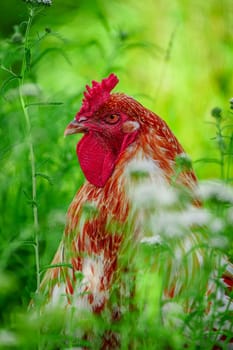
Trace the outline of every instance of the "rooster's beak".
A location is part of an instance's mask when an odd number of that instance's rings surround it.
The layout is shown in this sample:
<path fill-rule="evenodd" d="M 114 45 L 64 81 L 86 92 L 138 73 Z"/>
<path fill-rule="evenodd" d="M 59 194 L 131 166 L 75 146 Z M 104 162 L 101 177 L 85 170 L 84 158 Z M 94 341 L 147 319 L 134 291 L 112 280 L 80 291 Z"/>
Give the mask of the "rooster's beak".
<path fill-rule="evenodd" d="M 87 131 L 87 127 L 85 127 L 83 123 L 85 121 L 80 119 L 78 122 L 75 118 L 73 121 L 68 124 L 64 132 L 64 136 L 65 136 L 78 133 L 83 133 Z M 86 121 L 86 118 L 85 119 Z"/>

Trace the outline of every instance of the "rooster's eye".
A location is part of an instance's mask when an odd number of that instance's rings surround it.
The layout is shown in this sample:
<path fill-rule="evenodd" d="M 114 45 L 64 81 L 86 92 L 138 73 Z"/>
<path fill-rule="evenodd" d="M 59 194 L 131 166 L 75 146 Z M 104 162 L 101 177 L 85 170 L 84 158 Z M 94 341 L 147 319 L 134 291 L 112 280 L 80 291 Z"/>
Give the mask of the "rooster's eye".
<path fill-rule="evenodd" d="M 112 115 L 108 115 L 105 119 L 105 122 L 109 124 L 114 124 L 118 122 L 120 118 L 121 117 L 117 114 L 110 114 Z"/>

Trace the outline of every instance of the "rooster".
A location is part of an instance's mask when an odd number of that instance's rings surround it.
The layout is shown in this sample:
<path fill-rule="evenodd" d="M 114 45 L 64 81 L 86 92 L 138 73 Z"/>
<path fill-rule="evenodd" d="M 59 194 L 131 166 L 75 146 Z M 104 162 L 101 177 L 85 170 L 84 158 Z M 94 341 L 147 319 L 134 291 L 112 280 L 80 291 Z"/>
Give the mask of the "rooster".
<path fill-rule="evenodd" d="M 65 135 L 80 133 L 84 134 L 78 143 L 76 151 L 80 166 L 87 180 L 78 191 L 69 207 L 64 235 L 50 268 L 46 273 L 41 285 L 41 292 L 45 297 L 45 305 L 62 305 L 66 308 L 73 304 L 78 311 L 87 310 L 94 314 L 99 315 L 106 310 L 110 310 L 112 320 L 117 320 L 121 314 L 120 305 L 112 307 L 111 302 L 112 286 L 120 282 L 121 275 L 128 271 L 127 264 L 122 259 L 124 248 L 128 245 L 136 248 L 143 236 L 143 218 L 139 210 L 133 211 L 132 194 L 137 183 L 132 169 L 139 162 L 143 167 L 142 172 L 146 172 L 148 183 L 162 188 L 166 185 L 170 185 L 175 174 L 175 158 L 185 154 L 184 150 L 165 122 L 155 114 L 147 109 L 134 99 L 122 93 L 110 93 L 117 84 L 119 79 L 112 73 L 106 78 L 99 83 L 93 80 L 92 86 L 86 86 L 81 108 L 75 117 L 65 130 Z M 186 268 L 187 271 L 170 269 L 171 275 L 163 293 L 165 298 L 175 298 L 186 287 L 178 280 L 184 281 L 193 276 L 194 270 L 201 270 L 203 257 L 197 250 L 190 258 L 190 268 Z M 178 175 L 176 181 L 193 192 L 196 187 L 197 180 L 192 168 L 187 168 Z M 113 349 L 119 341 L 116 337 L 110 340 L 106 334 L 102 349 Z M 232 287 L 232 279 L 228 268 L 223 277 L 228 287 Z M 206 286 L 206 295 L 214 291 L 213 282 Z M 190 236 L 191 245 L 198 244 L 198 237 Z M 198 200 L 193 200 L 193 206 L 197 208 L 200 204 Z M 124 292 L 124 288 L 118 286 L 119 294 Z M 188 251 L 187 247 L 182 242 L 184 252 Z M 186 311 L 190 311 L 190 306 L 186 306 Z M 186 279 L 181 277 L 182 273 L 186 275 Z"/>

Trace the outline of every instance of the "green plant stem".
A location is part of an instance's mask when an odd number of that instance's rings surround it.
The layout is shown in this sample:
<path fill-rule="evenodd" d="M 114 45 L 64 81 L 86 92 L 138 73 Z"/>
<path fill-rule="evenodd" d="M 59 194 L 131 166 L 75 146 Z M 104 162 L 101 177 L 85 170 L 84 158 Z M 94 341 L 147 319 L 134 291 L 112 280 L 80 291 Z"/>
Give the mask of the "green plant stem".
<path fill-rule="evenodd" d="M 21 78 L 19 81 L 19 96 L 22 109 L 25 120 L 27 137 L 27 141 L 29 150 L 31 167 L 32 198 L 33 217 L 34 223 L 34 245 L 35 253 L 36 275 L 36 286 L 37 286 L 36 290 L 37 294 L 39 289 L 40 283 L 40 271 L 39 248 L 39 222 L 38 218 L 37 195 L 37 191 L 36 168 L 36 163 L 31 130 L 31 122 L 23 92 L 23 88 L 26 72 L 28 68 L 27 65 L 27 60 L 26 56 L 29 49 L 29 35 L 33 19 L 35 15 L 34 9 L 30 7 L 29 12 L 29 18 L 27 24 L 25 35 L 24 56 L 23 54 L 21 73 Z"/>
<path fill-rule="evenodd" d="M 224 136 L 222 135 L 221 120 L 220 120 L 216 122 L 217 132 L 217 138 L 219 138 L 218 142 L 218 146 L 220 154 L 220 175 L 222 180 L 226 179 L 225 178 L 224 171 L 225 163 L 224 165 L 225 161 L 224 155 L 225 156 L 223 148 L 224 145 L 223 144 Z"/>
<path fill-rule="evenodd" d="M 232 181 L 231 174 L 231 169 L 233 157 L 233 132 L 232 135 L 231 134 L 230 139 L 228 147 L 228 159 L 226 175 L 226 180 L 229 181 L 229 180 Z"/>

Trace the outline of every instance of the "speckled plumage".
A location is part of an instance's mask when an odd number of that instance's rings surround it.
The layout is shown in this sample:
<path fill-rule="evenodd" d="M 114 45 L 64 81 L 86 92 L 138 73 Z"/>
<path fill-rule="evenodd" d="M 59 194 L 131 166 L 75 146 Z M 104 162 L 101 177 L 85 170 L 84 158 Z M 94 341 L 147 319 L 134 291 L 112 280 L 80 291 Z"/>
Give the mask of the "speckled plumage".
<path fill-rule="evenodd" d="M 105 116 L 119 114 L 122 120 L 122 135 L 119 139 L 122 143 L 127 142 L 127 146 L 113 146 L 113 170 L 104 183 L 99 187 L 87 181 L 79 190 L 70 205 L 67 216 L 67 222 L 63 238 L 52 264 L 69 264 L 69 268 L 64 266 L 52 268 L 47 271 L 41 286 L 47 305 L 59 303 L 65 307 L 72 305 L 80 309 L 89 310 L 97 315 L 107 308 L 111 309 L 109 302 L 112 285 L 127 268 L 121 260 L 122 248 L 128 242 L 133 245 L 137 244 L 142 236 L 143 215 L 138 214 L 133 217 L 130 193 L 137 184 L 128 176 L 128 170 L 131 164 L 144 161 L 151 184 L 169 184 L 173 175 L 176 156 L 183 154 L 184 150 L 165 122 L 155 114 L 144 107 L 132 98 L 120 93 L 112 93 L 96 108 L 88 108 L 93 112 L 93 116 L 87 116 L 97 123 Z M 203 266 L 203 256 L 201 250 L 195 250 L 193 254 L 190 254 L 188 267 L 173 267 L 172 261 L 168 262 L 168 269 L 170 273 L 164 294 L 164 298 L 172 298 L 177 295 L 185 288 L 184 281 L 190 283 L 191 276 Z M 192 170 L 185 170 L 178 177 L 177 182 L 186 186 L 192 190 L 196 185 L 196 176 Z M 178 245 L 181 253 L 186 254 L 192 245 L 198 245 L 199 237 L 191 233 L 189 237 Z M 207 287 L 207 294 L 214 290 L 214 286 L 210 283 Z M 77 121 L 87 117 L 79 112 Z M 77 271 L 82 273 L 82 279 L 77 278 Z M 186 311 L 190 310 L 190 305 L 186 305 Z M 135 137 L 130 139 L 133 132 Z M 194 206 L 200 204 L 194 202 Z"/>

